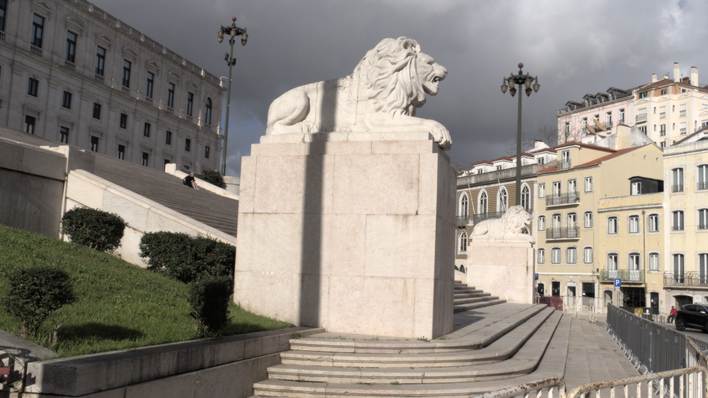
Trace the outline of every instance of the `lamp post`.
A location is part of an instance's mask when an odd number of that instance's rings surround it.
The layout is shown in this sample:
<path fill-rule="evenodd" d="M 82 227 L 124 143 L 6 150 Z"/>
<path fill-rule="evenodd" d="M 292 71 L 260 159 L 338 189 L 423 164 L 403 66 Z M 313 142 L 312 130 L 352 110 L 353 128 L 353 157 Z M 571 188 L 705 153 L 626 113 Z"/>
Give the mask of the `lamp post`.
<path fill-rule="evenodd" d="M 504 94 L 508 91 L 512 97 L 516 94 L 518 85 L 518 91 L 524 90 L 527 96 L 531 96 L 532 92 L 537 92 L 540 88 L 537 77 L 531 76 L 527 73 L 523 73 L 523 63 L 518 63 L 519 72 L 516 74 L 511 73 L 509 77 L 503 78 L 501 90 Z M 519 92 L 518 102 L 517 129 L 516 166 L 516 190 L 515 195 L 516 205 L 521 205 L 521 180 L 522 126 L 522 96 Z"/>
<path fill-rule="evenodd" d="M 229 68 L 228 81 L 227 101 L 226 108 L 226 118 L 223 139 L 222 160 L 221 171 L 223 176 L 226 176 L 226 171 L 228 140 L 230 113 L 230 109 L 232 82 L 233 68 L 236 64 L 236 59 L 234 55 L 234 46 L 236 41 L 236 37 L 241 36 L 241 45 L 245 46 L 248 39 L 247 29 L 236 26 L 237 17 L 233 17 L 231 26 L 221 26 L 217 34 L 217 39 L 220 44 L 224 41 L 225 36 L 229 37 L 230 52 L 225 55 L 225 60 Z"/>

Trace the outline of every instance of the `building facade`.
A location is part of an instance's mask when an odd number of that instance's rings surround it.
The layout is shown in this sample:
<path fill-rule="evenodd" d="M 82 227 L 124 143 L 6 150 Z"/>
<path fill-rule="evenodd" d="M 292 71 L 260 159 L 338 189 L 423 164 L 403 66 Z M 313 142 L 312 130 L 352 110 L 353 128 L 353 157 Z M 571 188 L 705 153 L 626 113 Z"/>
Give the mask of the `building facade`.
<path fill-rule="evenodd" d="M 619 126 L 627 126 L 646 136 L 662 148 L 668 147 L 700 129 L 708 124 L 708 88 L 700 86 L 698 70 L 695 66 L 690 68 L 687 76 L 682 76 L 679 63 L 674 63 L 671 77 L 667 74 L 660 79 L 654 73 L 648 83 L 628 89 L 611 88 L 604 92 L 585 95 L 582 101 L 568 101 L 563 109 L 557 113 L 558 143 L 573 141 L 589 143 L 597 143 L 614 134 Z"/>
<path fill-rule="evenodd" d="M 678 306 L 689 303 L 708 303 L 708 130 L 703 130 L 689 137 L 664 151 L 664 176 L 667 186 L 663 197 L 668 206 L 663 223 L 669 228 L 665 237 L 666 252 L 663 260 L 667 266 L 664 281 L 667 297 L 666 310 L 672 305 Z"/>
<path fill-rule="evenodd" d="M 219 126 L 223 89 L 219 79 L 87 1 L 37 0 L 0 0 L 0 126 L 22 131 L 56 143 L 69 144 L 162 170 L 165 163 L 177 163 L 178 167 L 199 172 L 208 169 L 218 169 L 220 152 Z"/>

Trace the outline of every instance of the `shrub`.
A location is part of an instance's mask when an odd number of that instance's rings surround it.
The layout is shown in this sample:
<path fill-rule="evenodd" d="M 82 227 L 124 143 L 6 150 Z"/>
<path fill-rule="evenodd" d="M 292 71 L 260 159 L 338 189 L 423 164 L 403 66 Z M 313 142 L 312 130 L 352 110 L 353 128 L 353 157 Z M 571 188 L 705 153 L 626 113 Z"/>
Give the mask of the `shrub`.
<path fill-rule="evenodd" d="M 72 303 L 75 299 L 71 282 L 67 273 L 59 269 L 51 267 L 35 267 L 33 268 L 22 268 L 15 271 L 9 276 L 9 291 L 5 301 L 5 306 L 8 312 L 20 320 L 22 327 L 22 334 L 36 336 L 42 323 L 54 312 L 66 304 Z"/>
<path fill-rule="evenodd" d="M 209 183 L 224 189 L 227 188 L 221 173 L 215 170 L 204 170 L 202 174 L 198 175 L 197 177 Z"/>
<path fill-rule="evenodd" d="M 140 242 L 141 257 L 148 259 L 148 269 L 166 274 L 183 282 L 188 283 L 195 281 L 203 276 L 227 277 L 230 281 L 232 279 L 235 259 L 235 248 L 228 244 L 202 237 L 194 238 L 182 233 L 158 232 L 144 234 Z"/>
<path fill-rule="evenodd" d="M 216 335 L 228 323 L 228 306 L 231 293 L 231 280 L 226 277 L 206 276 L 191 284 L 190 289 L 189 301 L 192 308 L 192 317 L 198 322 L 200 335 L 205 336 Z"/>
<path fill-rule="evenodd" d="M 88 208 L 75 208 L 65 213 L 62 219 L 62 232 L 70 237 L 72 242 L 92 248 L 101 251 L 112 251 L 119 247 L 125 228 L 125 221 L 117 215 L 102 211 Z"/>

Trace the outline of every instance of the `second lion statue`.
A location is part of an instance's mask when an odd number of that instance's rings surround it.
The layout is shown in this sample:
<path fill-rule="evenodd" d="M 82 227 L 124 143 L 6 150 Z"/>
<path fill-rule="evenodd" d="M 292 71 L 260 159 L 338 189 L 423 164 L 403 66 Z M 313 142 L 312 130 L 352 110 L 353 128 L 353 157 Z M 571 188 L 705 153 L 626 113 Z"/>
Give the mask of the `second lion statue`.
<path fill-rule="evenodd" d="M 482 221 L 475 225 L 472 232 L 472 239 L 513 240 L 525 240 L 533 242 L 535 238 L 530 234 L 531 216 L 522 206 L 511 206 L 499 219 L 490 219 Z"/>
<path fill-rule="evenodd" d="M 269 108 L 266 134 L 271 135 L 296 133 L 305 134 L 328 132 L 363 132 L 404 133 L 408 131 L 424 131 L 429 133 L 442 149 L 450 148 L 451 138 L 449 131 L 439 122 L 414 116 L 416 109 L 425 103 L 426 95 L 437 95 L 439 83 L 447 74 L 447 70 L 428 55 L 422 52 L 418 41 L 405 37 L 383 39 L 361 59 L 351 75 L 339 79 L 310 83 L 290 90 L 274 100 Z"/>

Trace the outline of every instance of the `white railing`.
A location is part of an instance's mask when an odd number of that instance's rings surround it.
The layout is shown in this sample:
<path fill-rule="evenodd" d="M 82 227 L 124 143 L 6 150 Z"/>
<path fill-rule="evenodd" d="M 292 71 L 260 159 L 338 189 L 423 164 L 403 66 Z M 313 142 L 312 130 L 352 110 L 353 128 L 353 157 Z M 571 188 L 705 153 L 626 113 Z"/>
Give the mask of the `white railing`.
<path fill-rule="evenodd" d="M 485 398 L 557 398 L 565 398 L 565 389 L 559 379 L 551 378 L 539 382 L 509 387 L 501 390 L 487 393 L 482 396 Z"/>
<path fill-rule="evenodd" d="M 707 373 L 706 369 L 698 367 L 681 369 L 610 381 L 587 384 L 576 388 L 566 395 L 567 398 L 575 398 L 626 397 L 633 396 L 637 398 L 652 397 L 700 398 L 705 396 L 705 378 Z"/>

